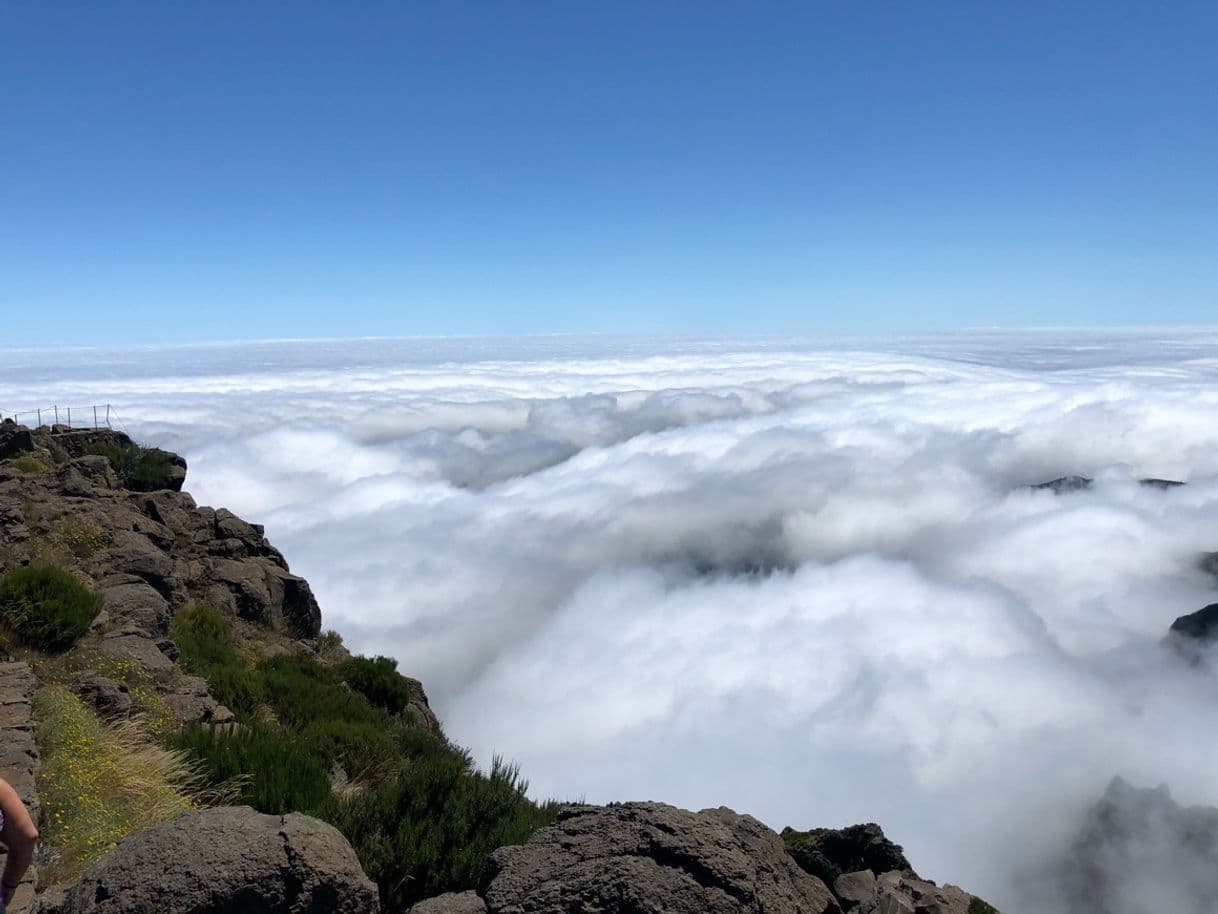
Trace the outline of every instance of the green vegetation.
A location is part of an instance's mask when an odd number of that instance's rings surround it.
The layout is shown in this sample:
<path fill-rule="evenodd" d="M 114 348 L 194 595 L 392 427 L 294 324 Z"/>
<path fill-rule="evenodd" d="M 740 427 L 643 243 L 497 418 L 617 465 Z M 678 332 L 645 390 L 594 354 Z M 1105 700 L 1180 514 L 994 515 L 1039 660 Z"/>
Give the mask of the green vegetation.
<path fill-rule="evenodd" d="M 262 812 L 276 814 L 298 811 L 318 812 L 330 801 L 330 784 L 327 769 L 320 759 L 306 747 L 285 737 L 284 732 L 259 725 L 244 725 L 232 732 L 196 725 L 182 730 L 170 743 L 174 748 L 183 750 L 200 763 L 208 781 L 214 785 L 234 781 L 239 784 L 238 802 L 250 805 Z"/>
<path fill-rule="evenodd" d="M 344 682 L 366 698 L 368 702 L 393 714 L 400 714 L 409 706 L 411 693 L 407 680 L 397 672 L 397 661 L 383 656 L 372 658 L 356 656 L 338 665 L 338 672 Z"/>
<path fill-rule="evenodd" d="M 90 445 L 85 449 L 85 453 L 107 457 L 122 486 L 137 491 L 154 491 L 169 488 L 169 482 L 173 474 L 174 466 L 166 452 L 155 448 L 145 448 L 135 444 L 121 445 L 110 441 Z"/>
<path fill-rule="evenodd" d="M 978 897 L 973 896 L 970 901 L 968 910 L 968 914 L 1001 914 L 998 910 Z"/>
<path fill-rule="evenodd" d="M 232 621 L 209 607 L 194 604 L 178 612 L 169 628 L 184 668 L 208 679 L 217 698 L 233 710 L 241 724 L 236 728 L 191 726 L 171 737 L 170 745 L 197 760 L 211 785 L 239 784 L 240 801 L 266 813 L 307 812 L 332 822 L 351 840 L 367 872 L 378 884 L 387 910 L 399 910 L 429 895 L 474 887 L 485 857 L 498 846 L 521 842 L 552 818 L 552 811 L 530 802 L 516 770 L 496 762 L 488 775 L 477 771 L 466 753 L 416 723 L 409 709 L 410 688 L 391 659 L 351 658 L 329 667 L 308 654 L 284 654 L 258 662 L 237 646 Z M 342 796 L 331 792 L 330 771 L 337 763 L 356 785 Z"/>
<path fill-rule="evenodd" d="M 48 469 L 45 464 L 35 457 L 28 455 L 23 455 L 9 460 L 8 465 L 20 472 L 24 474 L 39 474 L 44 472 Z"/>
<path fill-rule="evenodd" d="M 179 663 L 185 671 L 207 678 L 215 698 L 243 719 L 253 715 L 265 700 L 261 678 L 241 656 L 235 645 L 231 620 L 206 605 L 194 604 L 182 608 L 174 617 L 168 634 L 180 651 Z"/>
<path fill-rule="evenodd" d="M 384 910 L 404 910 L 417 901 L 440 893 L 475 888 L 487 855 L 500 846 L 524 843 L 537 829 L 553 821 L 553 809 L 535 805 L 524 796 L 528 785 L 519 780 L 517 768 L 495 761 L 489 774 L 478 773 L 462 752 L 418 761 L 392 781 L 377 790 L 356 794 L 337 804 L 328 817 L 352 842 L 368 875 L 379 885 Z"/>
<path fill-rule="evenodd" d="M 40 867 L 40 876 L 52 882 L 74 879 L 131 832 L 160 823 L 184 811 L 224 797 L 205 790 L 196 768 L 185 753 L 167 750 L 156 744 L 136 720 L 107 725 L 101 722 L 87 706 L 64 685 L 51 685 L 40 690 L 35 699 L 38 746 L 42 756 L 37 785 L 42 806 L 43 840 L 57 851 L 53 864 Z"/>
<path fill-rule="evenodd" d="M 61 518 L 53 523 L 49 536 L 52 543 L 65 549 L 77 558 L 88 558 L 106 546 L 109 540 L 107 533 L 100 523 L 70 518 Z"/>
<path fill-rule="evenodd" d="M 83 635 L 101 608 L 102 598 L 88 589 L 67 571 L 52 566 L 37 566 L 13 569 L 0 578 L 0 626 L 8 635 L 24 645 L 51 652 L 65 650 Z"/>

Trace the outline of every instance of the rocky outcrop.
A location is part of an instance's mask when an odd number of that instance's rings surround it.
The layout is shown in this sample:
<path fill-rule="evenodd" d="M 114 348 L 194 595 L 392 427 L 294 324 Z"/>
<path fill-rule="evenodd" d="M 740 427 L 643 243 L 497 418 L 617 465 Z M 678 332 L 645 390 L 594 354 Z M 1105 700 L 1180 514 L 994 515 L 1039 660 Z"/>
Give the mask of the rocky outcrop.
<path fill-rule="evenodd" d="M 210 809 L 187 814 L 129 837 L 93 867 L 72 887 L 41 896 L 32 910 L 37 914 L 342 914 L 375 914 L 379 909 L 377 890 L 364 874 L 352 848 L 335 828 L 305 815 L 272 816 L 259 814 L 247 807 Z"/>
<path fill-rule="evenodd" d="M 1203 642 L 1213 641 L 1218 638 L 1218 602 L 1207 606 L 1193 613 L 1179 617 L 1170 625 L 1169 633 L 1173 636 Z"/>
<path fill-rule="evenodd" d="M 1166 787 L 1139 790 L 1118 777 L 1110 784 L 1100 801 L 1092 808 L 1057 875 L 1058 903 L 1064 910 L 1101 914 L 1157 914 L 1166 910 L 1176 914 L 1212 914 L 1218 894 L 1218 809 L 1210 807 L 1181 807 L 1171 797 Z"/>
<path fill-rule="evenodd" d="M 896 871 L 917 877 L 900 847 L 888 839 L 879 825 L 871 822 L 838 829 L 816 829 L 805 833 L 785 828 L 782 835 L 791 855 L 801 868 L 831 886 L 843 874 L 867 870 L 877 875 L 891 871 Z"/>
<path fill-rule="evenodd" d="M 779 836 L 756 820 L 722 807 L 694 813 L 658 803 L 629 803 L 604 807 L 569 807 L 559 813 L 555 824 L 538 832 L 526 845 L 498 849 L 489 860 L 480 893 L 490 914 L 567 914 L 572 911 L 594 911 L 608 914 L 757 914 L 838 912 L 838 905 L 824 883 L 796 867 Z"/>
<path fill-rule="evenodd" d="M 1058 495 L 1087 490 L 1093 486 L 1092 478 L 1075 475 L 1069 475 L 1029 486 L 1031 490 L 1050 491 L 1054 494 Z"/>
<path fill-rule="evenodd" d="M 173 475 L 174 485 L 155 491 L 143 491 L 121 482 L 107 458 L 88 451 L 99 446 L 136 447 L 124 433 L 107 430 L 31 430 L 9 423 L 0 428 L 0 447 L 36 456 L 48 469 L 38 473 L 0 472 L 0 505 L 4 505 L 0 526 L 0 545 L 30 553 L 35 548 L 56 548 L 70 556 L 77 569 L 102 591 L 108 618 L 119 624 L 130 623 L 153 635 L 163 635 L 173 612 L 192 600 L 205 601 L 220 611 L 260 624 L 284 628 L 298 637 L 313 638 L 320 632 L 320 610 L 306 580 L 292 574 L 281 553 L 266 540 L 262 527 L 246 522 L 229 511 L 198 506 Z M 185 461 L 176 455 L 152 449 L 142 450 L 156 455 L 185 476 Z"/>
<path fill-rule="evenodd" d="M 845 874 L 835 882 L 835 892 L 843 904 L 843 908 L 856 914 L 969 914 L 973 896 L 958 887 L 950 885 L 942 886 L 894 871 L 875 876 L 869 869 L 859 873 Z"/>

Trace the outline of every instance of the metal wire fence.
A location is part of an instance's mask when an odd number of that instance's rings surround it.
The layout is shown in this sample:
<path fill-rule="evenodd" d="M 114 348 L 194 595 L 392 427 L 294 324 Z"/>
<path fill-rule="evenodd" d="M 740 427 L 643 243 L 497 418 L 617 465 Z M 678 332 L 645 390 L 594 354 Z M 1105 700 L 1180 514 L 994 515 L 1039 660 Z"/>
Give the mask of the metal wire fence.
<path fill-rule="evenodd" d="M 118 413 L 111 404 L 90 405 L 81 407 L 55 405 L 18 411 L 0 409 L 0 421 L 11 420 L 20 424 L 36 428 L 49 425 L 80 429 L 118 428 Z"/>

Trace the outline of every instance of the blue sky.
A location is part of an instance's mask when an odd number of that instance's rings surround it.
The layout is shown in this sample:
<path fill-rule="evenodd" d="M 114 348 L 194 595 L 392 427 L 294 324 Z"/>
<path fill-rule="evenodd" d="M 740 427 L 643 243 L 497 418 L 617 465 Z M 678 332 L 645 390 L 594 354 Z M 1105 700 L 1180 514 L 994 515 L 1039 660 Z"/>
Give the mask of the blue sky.
<path fill-rule="evenodd" d="M 655 3 L 7 3 L 0 7 L 0 306 L 4 343 L 139 342 L 250 338 L 573 332 L 855 333 L 990 325 L 1218 324 L 1218 4 L 718 3 Z"/>

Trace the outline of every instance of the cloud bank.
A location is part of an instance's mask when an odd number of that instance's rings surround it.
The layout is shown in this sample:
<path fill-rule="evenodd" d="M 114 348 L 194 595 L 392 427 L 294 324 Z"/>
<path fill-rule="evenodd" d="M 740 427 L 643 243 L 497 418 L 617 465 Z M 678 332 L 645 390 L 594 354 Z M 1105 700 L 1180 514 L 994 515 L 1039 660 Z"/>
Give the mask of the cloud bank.
<path fill-rule="evenodd" d="M 1218 676 L 1182 663 L 1158 644 L 1174 617 L 1215 601 L 1216 581 L 1197 568 L 1197 553 L 1218 548 L 1218 334 L 996 334 L 837 344 L 569 339 L 247 344 L 148 350 L 4 351 L 0 408 L 114 402 L 130 432 L 186 454 L 194 496 L 264 524 L 354 650 L 391 654 L 425 683 L 449 734 L 484 760 L 499 751 L 521 763 L 537 795 L 598 801 L 653 798 L 687 806 L 730 805 L 782 828 L 879 820 L 925 876 L 957 881 L 1013 911 L 1029 910 L 1027 885 L 1115 774 L 1151 786 L 1165 781 L 1184 803 L 1218 804 L 1218 731 L 1207 725 L 1218 697 Z M 1027 486 L 1071 473 L 1095 477 L 1092 489 L 1059 496 Z M 1143 476 L 1188 482 L 1166 491 L 1137 484 Z"/>

